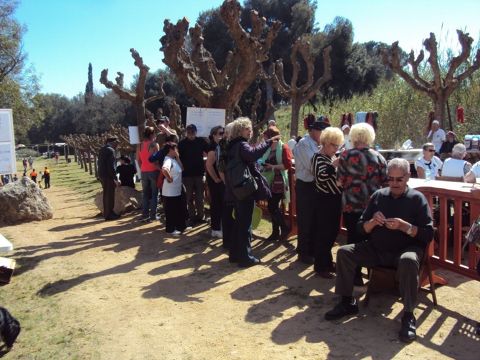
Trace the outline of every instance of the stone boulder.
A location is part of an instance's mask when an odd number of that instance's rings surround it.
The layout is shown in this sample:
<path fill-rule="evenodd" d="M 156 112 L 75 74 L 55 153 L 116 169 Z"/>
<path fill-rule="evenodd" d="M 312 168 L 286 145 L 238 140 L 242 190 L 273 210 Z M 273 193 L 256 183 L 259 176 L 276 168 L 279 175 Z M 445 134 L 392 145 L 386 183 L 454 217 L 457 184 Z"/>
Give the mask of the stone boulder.
<path fill-rule="evenodd" d="M 129 211 L 140 209 L 142 206 L 142 193 L 130 187 L 126 186 L 121 186 L 116 188 L 115 193 L 115 201 L 114 212 L 120 215 Z M 95 199 L 95 204 L 100 211 L 103 212 L 103 191 L 101 191 L 96 194 Z"/>
<path fill-rule="evenodd" d="M 50 219 L 53 217 L 53 211 L 47 199 L 38 186 L 31 180 L 27 177 L 22 177 L 17 181 L 11 182 L 0 188 L 0 224 L 14 224 L 31 221 Z"/>

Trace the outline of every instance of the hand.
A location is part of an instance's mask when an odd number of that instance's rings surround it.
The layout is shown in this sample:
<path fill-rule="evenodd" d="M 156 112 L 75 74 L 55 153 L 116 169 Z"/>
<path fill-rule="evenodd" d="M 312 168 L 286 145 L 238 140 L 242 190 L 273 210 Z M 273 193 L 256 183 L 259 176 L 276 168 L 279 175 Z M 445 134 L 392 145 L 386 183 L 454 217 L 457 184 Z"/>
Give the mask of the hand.
<path fill-rule="evenodd" d="M 386 228 L 393 230 L 401 230 L 405 228 L 407 224 L 405 221 L 399 218 L 389 218 L 385 220 L 385 224 Z"/>
<path fill-rule="evenodd" d="M 374 227 L 378 225 L 378 226 L 382 226 L 385 225 L 386 219 L 383 213 L 379 211 L 377 211 L 374 215 L 372 219 L 370 220 L 374 225 Z"/>
<path fill-rule="evenodd" d="M 218 178 L 213 181 L 218 184 L 218 183 L 222 183 L 222 179 L 220 178 Z"/>
<path fill-rule="evenodd" d="M 264 163 L 264 165 L 263 165 L 265 170 L 269 171 L 274 170 L 274 165 L 273 165 L 269 163 Z"/>
<path fill-rule="evenodd" d="M 160 149 L 160 147 L 158 143 L 155 143 L 150 149 L 150 154 L 152 154 L 158 152 Z"/>
<path fill-rule="evenodd" d="M 269 139 L 272 140 L 272 142 L 277 142 L 281 139 L 281 135 L 275 135 L 277 136 L 273 136 L 273 137 Z"/>
<path fill-rule="evenodd" d="M 337 157 L 332 161 L 332 165 L 335 167 L 338 167 L 340 158 L 338 157 Z"/>
<path fill-rule="evenodd" d="M 161 132 L 165 134 L 166 134 L 168 133 L 166 127 L 162 124 L 161 123 L 158 127 Z"/>
<path fill-rule="evenodd" d="M 115 184 L 116 187 L 120 187 L 121 186 L 121 182 L 118 180 L 114 180 Z"/>

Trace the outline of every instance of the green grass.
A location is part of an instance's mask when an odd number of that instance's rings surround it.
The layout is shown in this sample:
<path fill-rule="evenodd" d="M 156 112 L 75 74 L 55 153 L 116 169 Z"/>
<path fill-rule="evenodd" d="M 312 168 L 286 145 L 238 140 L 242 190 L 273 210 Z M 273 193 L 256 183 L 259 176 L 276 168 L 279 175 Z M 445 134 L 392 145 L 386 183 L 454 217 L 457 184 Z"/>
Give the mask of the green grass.
<path fill-rule="evenodd" d="M 85 199 L 92 199 L 98 191 L 101 190 L 101 184 L 95 177 L 84 171 L 78 164 L 74 163 L 67 164 L 63 162 L 53 168 L 51 175 L 51 181 L 52 185 L 65 187 L 75 191 L 80 196 Z"/>

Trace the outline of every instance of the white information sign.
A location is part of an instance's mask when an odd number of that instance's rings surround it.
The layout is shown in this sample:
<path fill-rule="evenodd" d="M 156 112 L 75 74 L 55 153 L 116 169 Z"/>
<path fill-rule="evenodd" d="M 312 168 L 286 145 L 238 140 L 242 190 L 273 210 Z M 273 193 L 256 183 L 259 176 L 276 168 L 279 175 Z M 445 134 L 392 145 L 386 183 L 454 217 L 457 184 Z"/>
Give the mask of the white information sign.
<path fill-rule="evenodd" d="M 13 115 L 11 109 L 0 109 L 0 174 L 4 175 L 7 174 L 12 174 L 16 172 L 16 168 L 15 147 L 14 138 Z"/>
<path fill-rule="evenodd" d="M 140 142 L 139 134 L 138 130 L 138 126 L 128 126 L 129 136 L 129 140 L 130 144 L 139 144 Z"/>
<path fill-rule="evenodd" d="M 212 128 L 216 126 L 225 126 L 225 109 L 203 108 L 191 107 L 187 107 L 187 114 L 186 125 L 194 124 L 197 128 L 197 137 L 208 137 Z"/>

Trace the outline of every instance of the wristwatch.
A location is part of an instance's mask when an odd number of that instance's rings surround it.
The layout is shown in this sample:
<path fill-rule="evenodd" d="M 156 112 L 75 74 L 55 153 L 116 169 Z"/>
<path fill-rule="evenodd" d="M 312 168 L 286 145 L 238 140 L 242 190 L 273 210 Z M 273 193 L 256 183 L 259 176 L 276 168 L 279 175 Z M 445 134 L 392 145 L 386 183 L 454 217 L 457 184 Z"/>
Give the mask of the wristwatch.
<path fill-rule="evenodd" d="M 412 236 L 413 232 L 413 225 L 411 224 L 409 224 L 409 226 L 406 232 L 407 235 Z"/>

